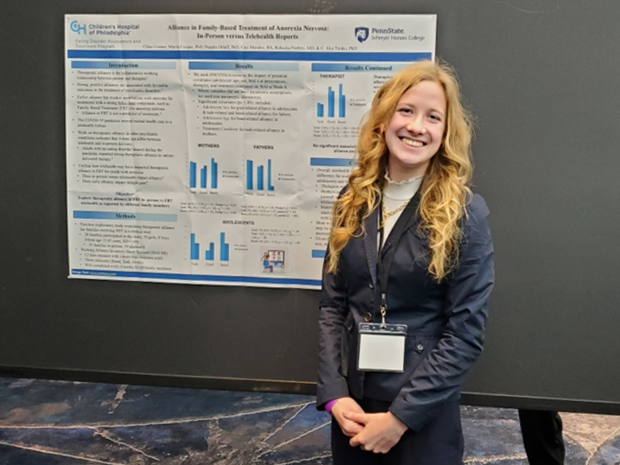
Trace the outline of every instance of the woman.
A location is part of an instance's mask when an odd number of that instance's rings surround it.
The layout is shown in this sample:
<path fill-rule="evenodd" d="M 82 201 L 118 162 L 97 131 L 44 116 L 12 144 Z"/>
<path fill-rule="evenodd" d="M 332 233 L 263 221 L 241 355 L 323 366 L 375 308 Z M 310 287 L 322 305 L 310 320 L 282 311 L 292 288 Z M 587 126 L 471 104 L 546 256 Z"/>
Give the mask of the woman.
<path fill-rule="evenodd" d="M 460 386 L 467 371 L 482 350 L 487 301 L 494 282 L 492 241 L 487 223 L 488 210 L 483 199 L 469 190 L 472 168 L 470 157 L 471 121 L 461 104 L 458 82 L 448 66 L 421 61 L 399 72 L 378 91 L 359 134 L 358 163 L 333 209 L 320 306 L 320 359 L 317 406 L 332 413 L 332 449 L 335 464 L 378 464 L 452 465 L 462 463 L 463 443 L 459 411 Z"/>

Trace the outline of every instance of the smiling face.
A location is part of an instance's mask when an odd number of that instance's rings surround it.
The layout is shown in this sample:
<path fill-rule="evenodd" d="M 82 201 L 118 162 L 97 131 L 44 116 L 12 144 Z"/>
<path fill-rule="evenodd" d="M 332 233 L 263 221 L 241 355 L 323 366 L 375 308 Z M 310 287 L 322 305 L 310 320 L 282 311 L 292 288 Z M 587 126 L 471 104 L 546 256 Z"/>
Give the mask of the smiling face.
<path fill-rule="evenodd" d="M 385 131 L 385 140 L 389 152 L 388 165 L 389 178 L 397 182 L 424 175 L 432 157 L 437 153 L 442 143 L 446 127 L 447 107 L 445 94 L 442 88 L 438 83 L 430 81 L 422 81 L 405 92 L 399 100 L 394 113 Z"/>

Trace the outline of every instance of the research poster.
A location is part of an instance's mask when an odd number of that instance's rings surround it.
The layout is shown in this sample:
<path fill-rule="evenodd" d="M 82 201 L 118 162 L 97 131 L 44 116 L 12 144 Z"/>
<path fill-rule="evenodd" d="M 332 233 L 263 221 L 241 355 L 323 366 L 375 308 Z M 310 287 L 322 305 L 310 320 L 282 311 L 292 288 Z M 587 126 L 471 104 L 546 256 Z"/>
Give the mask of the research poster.
<path fill-rule="evenodd" d="M 66 15 L 65 20 L 65 67 L 69 277 L 75 278 L 275 287 L 318 288 L 328 235 L 331 207 L 354 165 L 357 130 L 376 90 L 393 74 L 414 61 L 435 58 L 436 16 L 428 15 Z"/>

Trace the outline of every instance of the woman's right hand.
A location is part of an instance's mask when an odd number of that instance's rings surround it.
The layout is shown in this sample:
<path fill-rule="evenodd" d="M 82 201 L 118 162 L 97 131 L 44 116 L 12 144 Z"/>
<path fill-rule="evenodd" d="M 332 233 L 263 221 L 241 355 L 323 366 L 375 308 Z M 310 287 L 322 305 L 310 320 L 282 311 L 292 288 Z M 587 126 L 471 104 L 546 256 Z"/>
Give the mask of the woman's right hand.
<path fill-rule="evenodd" d="M 339 399 L 338 399 L 331 409 L 331 413 L 338 423 L 344 435 L 348 437 L 354 437 L 363 430 L 364 426 L 361 424 L 355 422 L 344 417 L 344 413 L 365 413 L 356 401 L 350 397 L 344 397 Z"/>

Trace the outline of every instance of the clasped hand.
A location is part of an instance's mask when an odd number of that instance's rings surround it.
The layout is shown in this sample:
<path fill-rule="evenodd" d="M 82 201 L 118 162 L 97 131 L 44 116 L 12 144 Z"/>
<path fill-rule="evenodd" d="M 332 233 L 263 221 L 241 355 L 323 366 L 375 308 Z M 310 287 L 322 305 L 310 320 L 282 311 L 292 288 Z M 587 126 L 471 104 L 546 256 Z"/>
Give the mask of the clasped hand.
<path fill-rule="evenodd" d="M 365 413 L 356 401 L 349 397 L 339 399 L 333 407 L 331 412 L 345 435 L 350 438 L 350 446 L 359 447 L 363 450 L 379 453 L 387 453 L 400 439 L 408 427 L 390 412 L 369 414 Z"/>

